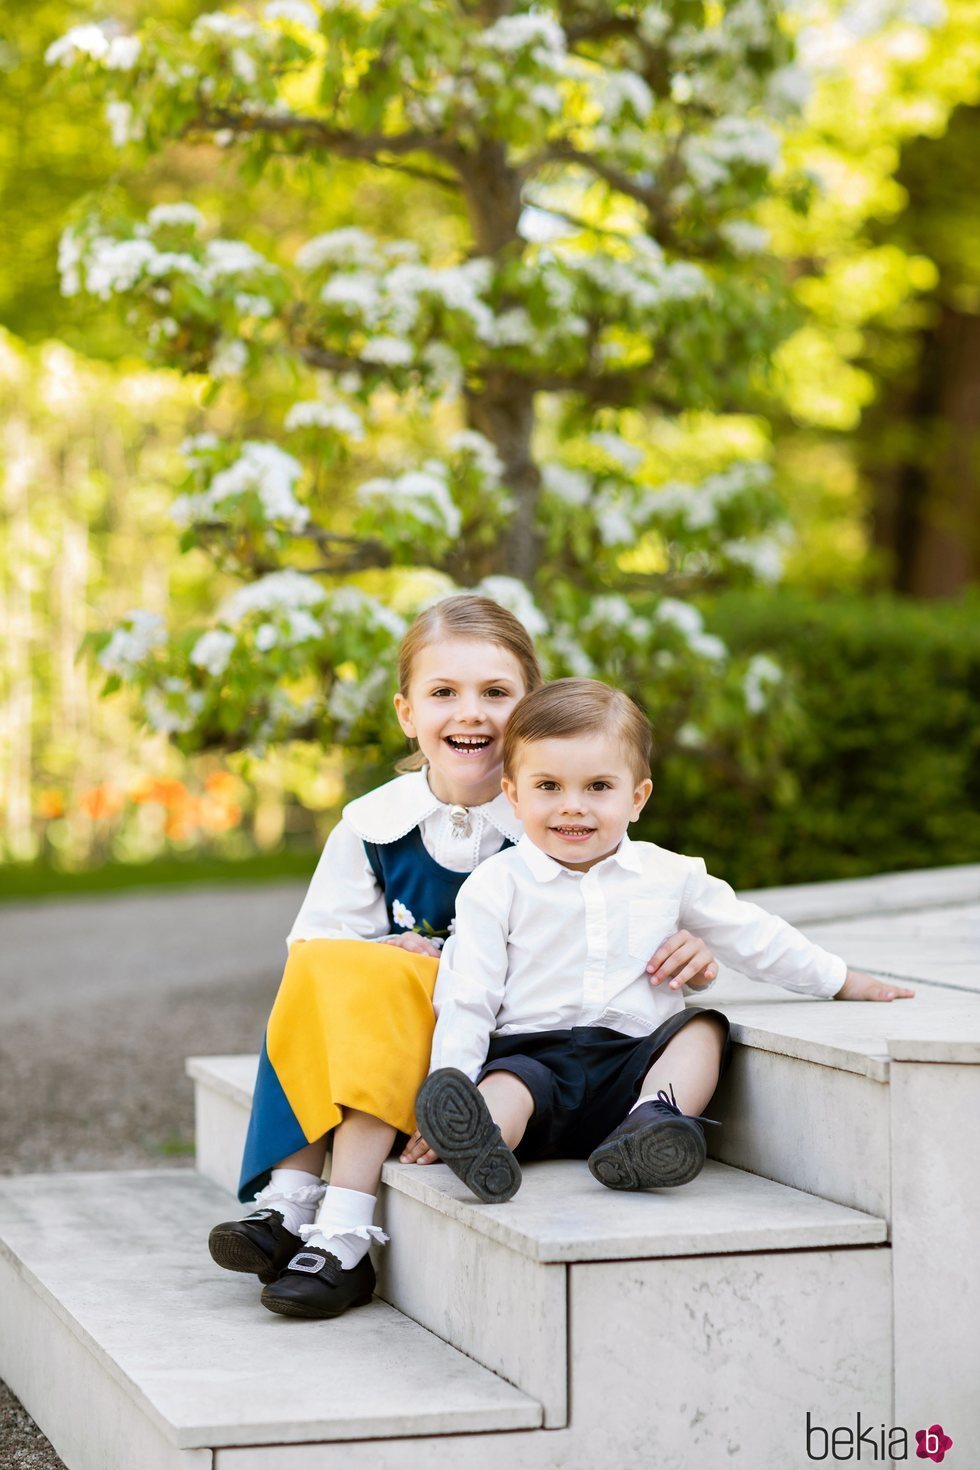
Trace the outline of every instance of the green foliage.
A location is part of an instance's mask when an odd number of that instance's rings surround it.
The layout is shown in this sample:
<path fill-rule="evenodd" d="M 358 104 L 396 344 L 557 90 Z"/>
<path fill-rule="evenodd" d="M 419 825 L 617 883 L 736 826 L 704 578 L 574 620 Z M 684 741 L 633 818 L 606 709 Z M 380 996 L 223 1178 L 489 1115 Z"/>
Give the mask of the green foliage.
<path fill-rule="evenodd" d="M 667 846 L 704 855 L 712 868 L 740 887 L 822 880 L 980 860 L 980 604 L 974 596 L 956 604 L 916 605 L 888 596 L 825 603 L 783 592 L 778 597 L 728 593 L 706 608 L 707 620 L 741 654 L 771 654 L 789 673 L 781 694 L 788 723 L 783 758 L 791 776 L 768 786 L 764 769 L 751 783 L 733 765 L 730 751 L 705 752 L 699 761 L 670 755 L 655 768 L 655 791 L 643 823 L 643 836 Z"/>

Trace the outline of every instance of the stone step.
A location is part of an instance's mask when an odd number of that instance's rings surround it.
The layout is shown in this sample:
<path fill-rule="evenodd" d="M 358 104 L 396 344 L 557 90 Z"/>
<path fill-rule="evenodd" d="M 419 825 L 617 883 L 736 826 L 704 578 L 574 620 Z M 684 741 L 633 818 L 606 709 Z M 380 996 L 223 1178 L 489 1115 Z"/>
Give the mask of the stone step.
<path fill-rule="evenodd" d="M 735 1044 L 733 1064 L 711 1103 L 712 1112 L 724 1126 L 709 1130 L 708 1143 L 712 1155 L 725 1162 L 892 1221 L 892 1136 L 904 1123 L 896 1117 L 889 1083 L 897 1054 L 907 1058 L 911 1047 L 918 1059 L 942 1066 L 969 1053 L 980 1058 L 980 1005 L 974 995 L 943 987 L 920 985 L 913 998 L 887 1002 L 837 1002 L 799 997 L 726 971 L 702 999 L 691 998 L 695 1007 L 717 1006 L 728 1016 Z"/>
<path fill-rule="evenodd" d="M 480 1205 L 444 1165 L 419 1167 L 388 1161 L 383 1168 L 382 1211 L 392 1243 L 379 1257 L 379 1292 L 393 1305 L 525 1391 L 543 1406 L 546 1428 L 567 1424 L 568 1266 L 582 1264 L 670 1260 L 797 1251 L 829 1251 L 883 1243 L 887 1233 L 883 1220 L 713 1161 L 685 1189 L 626 1195 L 606 1190 L 593 1179 L 582 1162 L 560 1161 L 527 1166 L 521 1192 L 504 1206 Z M 188 1064 L 207 1121 L 209 1106 L 220 1105 L 224 1134 L 202 1138 L 200 1160 L 206 1166 L 220 1165 L 226 1178 L 240 1150 L 256 1061 L 242 1058 L 194 1058 Z M 478 1309 L 485 1300 L 495 1303 L 490 1315 Z"/>
<path fill-rule="evenodd" d="M 291 1470 L 293 1449 L 302 1463 L 309 1444 L 424 1437 L 520 1430 L 541 1424 L 541 1405 L 379 1299 L 331 1324 L 295 1323 L 260 1308 L 256 1279 L 218 1271 L 207 1252 L 208 1228 L 235 1208 L 226 1193 L 191 1170 L 25 1177 L 0 1180 L 0 1373 L 51 1440 L 70 1470 L 210 1470 L 227 1452 L 245 1463 Z"/>
<path fill-rule="evenodd" d="M 801 1458 L 806 1410 L 823 1426 L 846 1422 L 857 1411 L 887 1421 L 891 1403 L 891 1251 L 883 1245 L 884 1223 L 714 1164 L 686 1190 L 628 1197 L 610 1194 L 568 1162 L 530 1167 L 522 1193 L 508 1205 L 488 1208 L 470 1202 L 446 1169 L 386 1165 L 385 1208 L 393 1243 L 381 1253 L 383 1294 L 406 1298 L 407 1315 L 380 1299 L 330 1324 L 295 1323 L 263 1312 L 255 1280 L 219 1272 L 206 1254 L 207 1228 L 235 1208 L 229 1194 L 189 1171 L 29 1177 L 4 1181 L 0 1193 L 0 1369 L 72 1470 L 332 1470 L 381 1465 L 400 1470 L 436 1465 L 496 1470 L 502 1457 L 525 1470 L 590 1470 L 602 1463 L 643 1470 L 652 1464 L 722 1470 L 741 1449 L 754 1466 L 779 1470 Z M 535 1381 L 539 1396 L 504 1378 Z M 496 1360 L 499 1376 L 473 1359 Z M 467 1355 L 441 1340 L 451 1333 Z"/>

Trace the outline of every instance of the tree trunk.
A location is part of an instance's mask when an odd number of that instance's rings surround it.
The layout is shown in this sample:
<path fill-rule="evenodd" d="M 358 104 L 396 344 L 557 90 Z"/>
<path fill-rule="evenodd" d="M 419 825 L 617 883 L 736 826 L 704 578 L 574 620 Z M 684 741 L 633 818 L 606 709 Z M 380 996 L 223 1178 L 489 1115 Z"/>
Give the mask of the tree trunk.
<path fill-rule="evenodd" d="M 924 341 L 915 389 L 906 404 L 885 403 L 888 418 L 906 418 L 916 431 L 916 445 L 893 475 L 883 474 L 878 479 L 874 523 L 876 544 L 890 554 L 893 562 L 894 590 L 922 598 L 953 597 L 980 575 L 980 318 L 945 306 L 935 328 Z"/>
<path fill-rule="evenodd" d="M 514 500 L 514 515 L 493 559 L 492 569 L 532 584 L 540 562 L 541 543 L 536 524 L 541 479 L 532 455 L 534 420 L 534 397 L 520 379 L 501 368 L 487 373 L 483 387 L 466 391 L 468 424 L 486 437 L 494 446 L 504 466 L 503 479 Z M 462 179 L 477 255 L 496 257 L 522 248 L 517 226 L 523 209 L 520 179 L 508 164 L 503 144 L 484 140 L 470 165 L 463 172 Z"/>

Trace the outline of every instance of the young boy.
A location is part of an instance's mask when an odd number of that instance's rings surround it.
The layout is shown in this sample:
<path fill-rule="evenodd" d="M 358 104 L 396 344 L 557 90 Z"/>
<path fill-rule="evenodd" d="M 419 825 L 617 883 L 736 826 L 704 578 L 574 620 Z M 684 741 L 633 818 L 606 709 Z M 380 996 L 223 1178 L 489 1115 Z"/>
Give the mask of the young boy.
<path fill-rule="evenodd" d="M 707 874 L 702 861 L 629 839 L 625 833 L 650 796 L 651 726 L 630 698 L 597 681 L 563 678 L 523 698 L 512 712 L 504 737 L 503 788 L 525 830 L 518 845 L 487 860 L 464 882 L 457 899 L 455 932 L 443 950 L 434 999 L 437 1017 L 429 1074 L 417 1097 L 417 1163 L 441 1158 L 483 1202 L 505 1202 L 520 1188 L 519 1161 L 553 1157 L 587 1158 L 592 1175 L 608 1188 L 633 1190 L 684 1184 L 698 1175 L 706 1155 L 701 1114 L 731 1060 L 728 1019 L 715 1009 L 685 1009 L 678 979 L 664 987 L 645 974 L 647 958 L 664 938 L 683 926 L 705 939 L 719 957 L 750 976 L 812 996 L 886 1001 L 915 992 L 861 974 Z"/>

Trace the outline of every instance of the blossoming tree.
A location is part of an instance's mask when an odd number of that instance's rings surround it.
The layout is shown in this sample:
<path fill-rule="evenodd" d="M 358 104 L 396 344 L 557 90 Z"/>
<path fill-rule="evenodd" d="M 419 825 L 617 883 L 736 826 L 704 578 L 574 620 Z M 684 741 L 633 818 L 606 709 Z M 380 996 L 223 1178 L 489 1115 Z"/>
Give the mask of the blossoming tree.
<path fill-rule="evenodd" d="M 48 59 L 102 90 L 108 124 L 119 147 L 151 153 L 177 141 L 238 150 L 245 179 L 283 158 L 324 173 L 348 160 L 445 203 L 446 231 L 406 228 L 399 239 L 349 217 L 284 259 L 215 234 L 193 203 L 158 205 L 140 222 L 103 207 L 65 232 L 60 260 L 64 292 L 119 303 L 154 363 L 223 382 L 289 370 L 294 399 L 268 439 L 198 435 L 186 445 L 186 478 L 174 508 L 187 547 L 202 547 L 242 585 L 217 605 L 211 626 L 166 630 L 161 619 L 136 612 L 98 645 L 110 681 L 141 688 L 150 720 L 192 748 L 297 738 L 377 740 L 403 618 L 390 607 L 408 568 L 429 570 L 428 588 L 478 587 L 515 608 L 539 638 L 554 672 L 602 673 L 642 693 L 669 741 L 698 745 L 762 712 L 779 672 L 764 658 L 736 668 L 720 639 L 707 633 L 690 595 L 729 579 L 779 578 L 779 503 L 765 459 L 765 432 L 736 416 L 758 410 L 767 360 L 788 322 L 754 214 L 779 166 L 778 122 L 799 98 L 786 19 L 769 0 L 503 4 L 465 0 L 272 0 L 261 9 L 213 11 L 179 34 L 151 21 L 133 36 L 109 24 L 79 26 L 49 46 Z"/>

